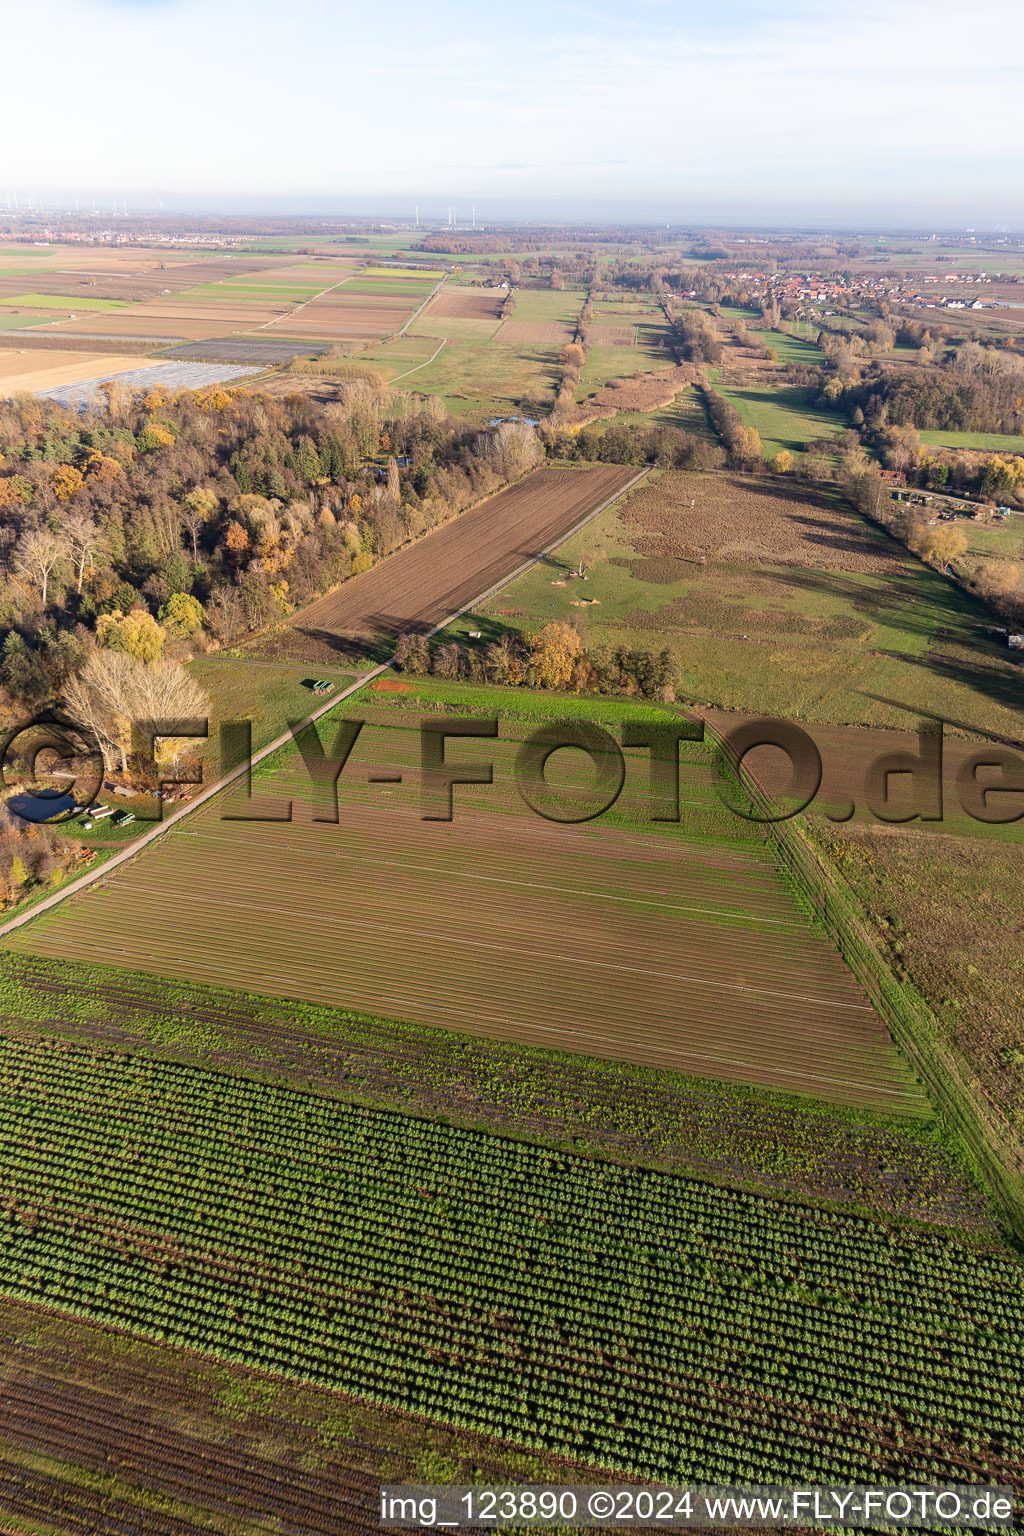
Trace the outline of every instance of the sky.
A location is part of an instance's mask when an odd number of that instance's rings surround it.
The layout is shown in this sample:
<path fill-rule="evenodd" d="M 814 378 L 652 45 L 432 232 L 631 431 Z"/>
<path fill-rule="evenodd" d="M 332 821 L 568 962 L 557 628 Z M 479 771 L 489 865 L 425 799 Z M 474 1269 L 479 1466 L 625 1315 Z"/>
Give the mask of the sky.
<path fill-rule="evenodd" d="M 776 0 L 521 1 L 515 6 L 432 0 L 49 0 L 45 7 L 4 5 L 4 54 L 23 63 L 4 72 L 0 198 L 107 204 L 202 211 L 348 213 L 436 218 L 454 203 L 459 219 L 539 218 L 706 223 L 1024 229 L 1024 151 L 1018 111 L 1024 79 L 1024 7 L 1014 0 Z"/>

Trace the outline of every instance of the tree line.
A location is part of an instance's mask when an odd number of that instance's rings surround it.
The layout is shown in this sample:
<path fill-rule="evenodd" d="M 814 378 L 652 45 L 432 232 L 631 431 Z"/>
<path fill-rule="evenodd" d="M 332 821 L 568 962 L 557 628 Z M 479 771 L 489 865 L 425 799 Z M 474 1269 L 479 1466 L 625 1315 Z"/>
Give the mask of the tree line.
<path fill-rule="evenodd" d="M 482 649 L 449 641 L 433 647 L 424 635 L 403 634 L 398 637 L 394 658 L 397 669 L 411 676 L 432 676 L 445 679 L 568 691 L 637 696 L 671 703 L 676 698 L 674 665 L 669 649 L 617 646 L 589 647 L 581 627 L 560 619 L 549 623 L 535 633 L 506 632 Z"/>

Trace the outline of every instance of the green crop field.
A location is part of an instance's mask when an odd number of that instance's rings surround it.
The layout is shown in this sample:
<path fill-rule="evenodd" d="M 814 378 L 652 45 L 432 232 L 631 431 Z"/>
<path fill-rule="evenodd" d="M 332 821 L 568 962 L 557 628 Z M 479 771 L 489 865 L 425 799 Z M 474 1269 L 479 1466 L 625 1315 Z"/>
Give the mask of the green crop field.
<path fill-rule="evenodd" d="M 0 306 L 21 306 L 37 308 L 51 308 L 65 310 L 112 310 L 126 308 L 123 303 L 113 300 L 84 297 L 69 298 L 42 293 L 33 292 L 9 296 L 0 296 Z"/>
<path fill-rule="evenodd" d="M 388 297 L 406 297 L 411 300 L 424 297 L 436 286 L 437 280 L 409 281 L 389 280 L 385 278 L 352 277 L 344 282 L 343 288 L 338 291 L 341 296 L 357 293 Z"/>
<path fill-rule="evenodd" d="M 981 1246 L 781 1203 L 649 1171 L 618 1168 L 571 1155 L 125 1053 L 7 1040 L 0 1042 L 0 1131 L 9 1207 L 0 1228 L 0 1289 L 4 1294 L 214 1356 L 656 1480 L 884 1480 L 888 1475 L 968 1482 L 981 1461 L 1001 1482 L 1021 1473 L 1024 1451 L 1018 1382 L 1024 1369 L 1024 1307 L 1019 1260 Z M 894 1444 L 890 1429 L 898 1421 L 914 1429 Z"/>
<path fill-rule="evenodd" d="M 33 327 L 46 323 L 43 316 L 38 313 L 34 313 L 26 315 L 16 314 L 6 314 L 0 306 L 0 333 Z"/>
<path fill-rule="evenodd" d="M 497 1132 L 558 1149 L 567 1147 L 624 1165 L 659 1168 L 759 1192 L 828 1201 L 850 1209 L 995 1236 L 994 1212 L 957 1139 L 934 1113 L 911 1116 L 847 1107 L 816 1098 L 703 1079 L 580 1054 L 524 1047 L 513 1042 L 260 994 L 117 970 L 110 965 L 48 960 L 8 951 L 0 953 L 0 1019 L 81 1045 L 98 1042 L 248 1077 L 307 1088 L 315 1075 L 317 1091 L 334 1099 Z M 619 723 L 608 700 L 597 700 L 592 715 L 607 727 Z M 438 702 L 438 689 L 427 679 L 413 693 L 430 707 Z M 633 710 L 633 718 L 663 719 L 662 712 Z M 66 1000 L 58 1017 L 51 1007 L 56 991 Z M 485 709 L 494 691 L 481 690 Z"/>
<path fill-rule="evenodd" d="M 233 301 L 250 298 L 256 300 L 279 298 L 300 301 L 320 292 L 330 284 L 331 278 L 327 278 L 320 284 L 299 285 L 292 283 L 286 285 L 270 284 L 259 284 L 242 280 L 201 284 L 183 291 L 182 298 L 209 297 Z"/>
<path fill-rule="evenodd" d="M 369 266 L 361 269 L 360 276 L 366 278 L 385 278 L 424 281 L 432 285 L 443 275 L 442 267 L 432 268 L 377 267 Z"/>

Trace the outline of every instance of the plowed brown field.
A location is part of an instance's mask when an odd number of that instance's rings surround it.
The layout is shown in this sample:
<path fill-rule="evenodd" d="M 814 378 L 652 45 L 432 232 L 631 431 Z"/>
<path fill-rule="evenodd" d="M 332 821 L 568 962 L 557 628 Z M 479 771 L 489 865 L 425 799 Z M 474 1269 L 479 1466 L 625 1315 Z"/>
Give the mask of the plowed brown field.
<path fill-rule="evenodd" d="M 545 467 L 435 531 L 296 615 L 291 623 L 306 634 L 365 637 L 412 630 L 427 631 L 541 551 L 621 489 L 636 474 L 634 469 L 610 466 L 584 471 Z"/>
<path fill-rule="evenodd" d="M 636 337 L 636 328 L 632 326 L 599 325 L 592 326 L 589 335 L 590 345 L 634 346 Z"/>
<path fill-rule="evenodd" d="M 0 1401 L 0 1440 L 32 1456 L 69 1464 L 80 1477 L 35 1479 L 0 1453 L 0 1512 L 37 1518 L 59 1512 L 61 1528 L 113 1533 L 132 1530 L 140 1509 L 132 1502 L 89 1499 L 76 1484 L 83 1472 L 117 1477 L 123 1485 L 185 1508 L 196 1507 L 197 1522 L 145 1513 L 147 1536 L 180 1536 L 208 1529 L 204 1517 L 212 1510 L 236 1520 L 273 1520 L 276 1528 L 303 1532 L 303 1536 L 335 1536 L 339 1531 L 376 1530 L 377 1480 L 367 1473 L 346 1468 L 324 1475 L 263 1457 L 251 1449 L 207 1441 L 175 1430 L 158 1417 L 113 1396 L 25 1370 L 5 1380 Z"/>
<path fill-rule="evenodd" d="M 502 323 L 495 337 L 496 342 L 502 345 L 537 344 L 561 346 L 572 339 L 573 327 L 563 323 L 531 322 L 507 320 Z"/>
<path fill-rule="evenodd" d="M 432 318 L 477 319 L 489 320 L 499 318 L 506 296 L 499 292 L 481 292 L 470 290 L 449 289 L 440 294 L 430 306 L 427 312 Z"/>
<path fill-rule="evenodd" d="M 123 1338 L 112 1331 L 5 1299 L 0 1330 L 0 1531 L 14 1530 L 13 1521 L 29 1521 L 28 1529 L 67 1536 L 248 1536 L 275 1531 L 280 1536 L 339 1536 L 379 1530 L 379 1484 L 416 1481 L 426 1451 L 496 1481 L 507 1474 L 508 1449 L 499 1442 L 358 1401 L 340 1393 L 257 1376 L 240 1366 L 203 1363 L 188 1353 Z M 535 1453 L 530 1466 L 554 1483 L 565 1481 L 569 1463 Z"/>
<path fill-rule="evenodd" d="M 405 307 L 385 308 L 375 301 L 374 306 L 324 309 L 315 309 L 311 306 L 296 311 L 294 315 L 284 315 L 263 329 L 263 334 L 332 339 L 336 338 L 373 336 L 392 332 L 403 324 L 408 312 Z"/>

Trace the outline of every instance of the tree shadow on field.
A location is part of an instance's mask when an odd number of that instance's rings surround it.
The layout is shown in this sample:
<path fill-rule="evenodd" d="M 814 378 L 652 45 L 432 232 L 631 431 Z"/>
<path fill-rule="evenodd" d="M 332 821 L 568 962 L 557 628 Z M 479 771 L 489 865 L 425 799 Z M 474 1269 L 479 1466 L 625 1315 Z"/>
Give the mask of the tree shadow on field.
<path fill-rule="evenodd" d="M 1022 736 L 1024 733 L 1024 694 L 1019 673 L 973 664 L 947 654 L 908 655 L 897 651 L 879 653 L 944 681 L 981 694 L 988 700 L 999 705 L 1022 720 Z M 1024 740 L 984 731 L 976 724 L 946 720 L 945 724 L 1019 748 L 1024 747 Z M 866 693 L 864 697 L 870 697 L 918 715 L 927 715 L 929 711 L 897 701 Z"/>
<path fill-rule="evenodd" d="M 860 690 L 861 696 L 897 709 L 904 710 L 911 714 L 917 719 L 926 719 L 960 731 L 969 737 L 981 739 L 1002 746 L 1024 751 L 1024 731 L 1020 738 L 1005 735 L 985 728 L 977 724 L 939 714 L 922 706 L 908 706 L 895 699 L 865 690 Z"/>
<path fill-rule="evenodd" d="M 896 554 L 884 548 L 880 550 L 876 541 L 866 534 L 862 535 L 855 529 L 836 528 L 830 529 L 821 522 L 807 517 L 797 516 L 790 520 L 801 529 L 800 536 L 805 543 L 818 545 L 823 548 L 881 562 L 887 557 L 895 564 L 897 560 Z"/>
<path fill-rule="evenodd" d="M 846 510 L 838 500 L 836 493 L 776 477 L 772 480 L 764 477 L 743 477 L 732 474 L 727 474 L 721 478 L 740 495 L 749 495 L 752 478 L 757 490 L 778 500 L 816 507 L 821 511 L 831 511 Z"/>
<path fill-rule="evenodd" d="M 368 661 L 380 662 L 387 659 L 389 648 L 386 635 L 366 637 L 343 635 L 324 629 L 294 626 L 297 633 L 331 651 L 342 660 L 355 662 Z"/>
<path fill-rule="evenodd" d="M 890 628 L 931 641 L 943 627 L 990 657 L 995 654 L 992 643 L 985 641 L 980 631 L 972 637 L 970 629 L 964 622 L 967 616 L 955 590 L 938 587 L 933 593 L 923 594 L 909 576 L 890 578 L 884 587 L 868 586 L 844 573 L 802 569 L 798 567 L 768 567 L 761 572 L 764 578 L 778 585 L 818 595 L 842 599 L 856 612 L 873 617 Z"/>

